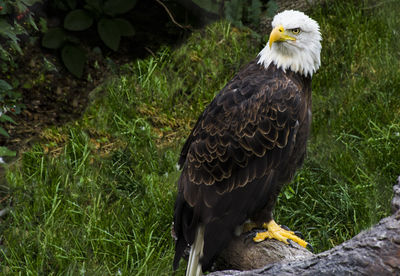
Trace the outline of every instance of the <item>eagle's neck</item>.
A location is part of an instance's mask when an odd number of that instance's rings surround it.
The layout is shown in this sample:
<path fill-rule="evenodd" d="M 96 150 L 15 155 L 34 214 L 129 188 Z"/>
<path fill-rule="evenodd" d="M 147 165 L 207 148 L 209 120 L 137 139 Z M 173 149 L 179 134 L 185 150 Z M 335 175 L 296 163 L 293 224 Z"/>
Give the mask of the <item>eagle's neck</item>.
<path fill-rule="evenodd" d="M 298 85 L 299 89 L 303 91 L 307 94 L 311 94 L 311 90 L 312 76 L 300 74 L 300 73 L 289 70 L 291 69 L 285 71 L 280 68 L 279 68 L 273 63 L 271 63 L 268 68 L 264 68 L 267 75 L 269 76 L 273 76 L 279 78 L 289 78 L 294 84 Z M 263 65 L 259 64 L 257 65 L 263 67 L 265 67 Z"/>
<path fill-rule="evenodd" d="M 258 55 L 259 59 L 257 64 L 262 64 L 266 68 L 268 68 L 270 64 L 273 64 L 284 71 L 289 70 L 302 75 L 306 77 L 312 77 L 313 73 L 319 68 L 320 64 L 320 48 L 300 49 L 293 47 L 289 49 L 282 45 L 277 44 L 273 44 L 271 49 L 269 46 L 267 42 L 267 44 Z"/>

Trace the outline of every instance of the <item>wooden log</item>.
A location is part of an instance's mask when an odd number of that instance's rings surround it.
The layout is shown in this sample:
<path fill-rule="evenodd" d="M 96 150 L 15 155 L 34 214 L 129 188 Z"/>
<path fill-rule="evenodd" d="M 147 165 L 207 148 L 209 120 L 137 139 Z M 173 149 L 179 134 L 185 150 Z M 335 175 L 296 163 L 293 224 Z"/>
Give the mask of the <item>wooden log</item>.
<path fill-rule="evenodd" d="M 295 242 L 290 246 L 274 239 L 268 240 L 258 243 L 253 242 L 252 237 L 249 237 L 248 234 L 243 234 L 231 241 L 228 247 L 221 252 L 214 266 L 213 270 L 233 269 L 242 270 L 249 270 L 263 267 L 269 264 L 284 261 L 295 261 L 309 258 L 315 255 Z"/>

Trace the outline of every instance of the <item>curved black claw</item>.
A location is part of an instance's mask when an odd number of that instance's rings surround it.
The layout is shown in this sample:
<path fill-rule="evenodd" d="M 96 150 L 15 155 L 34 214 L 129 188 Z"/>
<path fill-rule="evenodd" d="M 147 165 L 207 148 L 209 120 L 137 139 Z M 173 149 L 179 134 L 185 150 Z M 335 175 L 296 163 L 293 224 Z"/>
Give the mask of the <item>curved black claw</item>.
<path fill-rule="evenodd" d="M 304 235 L 299 231 L 294 231 L 294 234 L 300 238 L 304 240 Z"/>
<path fill-rule="evenodd" d="M 294 248 L 294 244 L 293 246 L 294 243 L 293 240 L 289 239 L 287 239 L 287 241 L 292 248 Z"/>
<path fill-rule="evenodd" d="M 310 243 L 307 243 L 306 249 L 307 249 L 313 253 L 314 253 L 314 250 Z"/>
<path fill-rule="evenodd" d="M 257 233 L 261 232 L 265 232 L 267 230 L 263 228 L 254 228 L 250 230 L 251 231 L 246 232 L 246 235 L 244 240 L 247 244 L 248 241 L 252 241 L 253 239 L 257 234 Z"/>
<path fill-rule="evenodd" d="M 281 228 L 288 231 L 291 231 L 290 228 L 284 225 L 280 225 Z"/>

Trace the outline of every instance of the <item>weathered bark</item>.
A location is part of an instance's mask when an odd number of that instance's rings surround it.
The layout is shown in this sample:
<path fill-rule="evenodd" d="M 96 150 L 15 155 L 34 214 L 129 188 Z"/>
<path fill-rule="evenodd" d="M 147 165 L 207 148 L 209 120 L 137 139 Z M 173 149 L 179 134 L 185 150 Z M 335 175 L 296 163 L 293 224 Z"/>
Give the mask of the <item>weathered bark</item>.
<path fill-rule="evenodd" d="M 264 267 L 259 269 L 249 271 L 227 270 L 214 272 L 208 275 L 218 276 L 227 275 L 322 275 L 400 275 L 400 176 L 397 183 L 394 187 L 394 196 L 392 202 L 392 207 L 393 215 L 383 219 L 377 224 L 370 229 L 362 232 L 350 240 L 332 249 L 316 255 L 304 254 L 304 250 L 295 250 L 290 254 L 295 254 L 296 256 L 283 257 L 278 263 L 274 260 Z M 230 245 L 229 250 L 235 250 L 239 248 L 238 252 L 224 252 L 222 255 L 223 260 L 219 264 L 225 263 L 226 267 L 237 269 L 244 270 L 259 262 L 265 264 L 267 256 L 261 252 L 266 251 L 273 251 L 273 254 L 282 255 L 282 247 L 291 248 L 280 242 L 281 246 L 274 246 L 280 244 L 272 241 L 266 241 L 259 244 L 248 243 L 245 251 L 242 245 Z M 250 265 L 238 265 L 242 259 L 253 258 Z M 233 242 L 243 243 L 243 239 L 238 239 Z M 258 247 L 263 244 L 265 248 L 261 251 Z M 249 255 L 248 251 L 254 250 L 255 254 Z M 243 258 L 243 254 L 248 255 Z M 300 261 L 295 259 L 300 257 Z M 227 259 L 223 256 L 229 256 Z"/>
<path fill-rule="evenodd" d="M 248 237 L 246 233 L 231 241 L 228 247 L 224 251 L 220 253 L 218 258 L 214 266 L 214 270 L 234 269 L 241 270 L 249 270 L 263 267 L 269 264 L 284 261 L 295 261 L 309 258 L 315 255 L 295 242 L 290 246 L 274 239 L 272 240 L 267 240 L 260 243 L 254 243 L 251 237 Z"/>

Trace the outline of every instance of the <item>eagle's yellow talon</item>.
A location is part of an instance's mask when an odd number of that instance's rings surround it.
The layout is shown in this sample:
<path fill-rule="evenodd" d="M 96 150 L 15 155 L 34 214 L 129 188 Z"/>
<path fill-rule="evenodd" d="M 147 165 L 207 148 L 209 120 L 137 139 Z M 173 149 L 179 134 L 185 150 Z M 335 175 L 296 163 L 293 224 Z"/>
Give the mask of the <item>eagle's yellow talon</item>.
<path fill-rule="evenodd" d="M 265 223 L 263 224 L 263 228 L 267 229 L 267 231 L 263 232 L 259 232 L 253 239 L 253 241 L 258 242 L 264 241 L 264 240 L 268 238 L 271 239 L 275 239 L 284 242 L 285 244 L 289 244 L 288 240 L 290 240 L 297 243 L 301 246 L 305 248 L 307 247 L 308 243 L 306 242 L 302 239 L 295 235 L 294 231 L 289 231 L 282 228 L 273 220 L 269 221 L 271 222 Z"/>
<path fill-rule="evenodd" d="M 255 237 L 254 236 L 253 241 L 258 242 L 264 241 L 264 240 L 268 238 L 270 239 L 272 238 L 269 232 L 267 231 L 265 232 L 261 232 L 257 233 Z"/>

